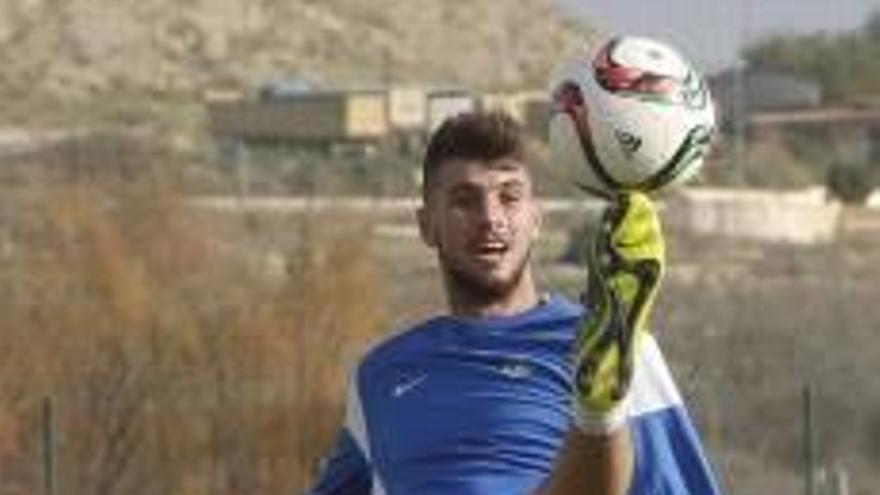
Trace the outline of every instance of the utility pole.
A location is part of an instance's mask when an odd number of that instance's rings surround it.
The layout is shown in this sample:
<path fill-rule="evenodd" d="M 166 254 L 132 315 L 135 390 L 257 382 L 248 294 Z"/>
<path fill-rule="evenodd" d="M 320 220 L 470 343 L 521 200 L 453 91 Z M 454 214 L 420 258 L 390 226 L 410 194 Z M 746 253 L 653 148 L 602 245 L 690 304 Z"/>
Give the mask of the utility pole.
<path fill-rule="evenodd" d="M 734 154 L 736 179 L 741 182 L 744 180 L 744 170 L 746 159 L 746 138 L 748 114 L 748 85 L 747 80 L 748 62 L 741 55 L 737 58 L 734 70 L 734 97 L 733 108 L 734 118 L 733 122 L 734 142 Z M 744 50 L 750 39 L 752 9 L 750 0 L 743 0 L 741 10 L 740 41 L 740 52 Z"/>
<path fill-rule="evenodd" d="M 802 403 L 803 411 L 803 455 L 805 495 L 816 495 L 815 484 L 816 456 L 815 422 L 813 385 L 808 381 L 803 390 L 803 399 Z"/>
<path fill-rule="evenodd" d="M 45 495 L 55 495 L 57 486 L 57 440 L 56 421 L 53 401 L 51 397 L 45 397 L 42 406 L 42 420 L 43 426 L 42 430 L 43 456 L 43 473 L 44 491 Z"/>

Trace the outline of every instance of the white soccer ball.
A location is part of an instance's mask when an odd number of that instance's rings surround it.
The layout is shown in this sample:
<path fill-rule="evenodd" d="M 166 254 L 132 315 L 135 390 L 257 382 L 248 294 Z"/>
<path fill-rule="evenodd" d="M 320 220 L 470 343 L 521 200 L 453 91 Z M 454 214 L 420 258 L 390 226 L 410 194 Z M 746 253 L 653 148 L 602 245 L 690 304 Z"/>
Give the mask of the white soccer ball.
<path fill-rule="evenodd" d="M 553 102 L 549 131 L 549 141 L 552 163 L 573 166 L 577 173 L 577 179 L 584 187 L 603 192 L 627 190 L 653 191 L 684 182 L 695 175 L 702 165 L 715 129 L 714 107 L 705 79 L 678 52 L 661 42 L 641 37 L 621 36 L 601 43 L 593 54 L 587 53 L 567 65 L 557 77 L 551 87 Z"/>

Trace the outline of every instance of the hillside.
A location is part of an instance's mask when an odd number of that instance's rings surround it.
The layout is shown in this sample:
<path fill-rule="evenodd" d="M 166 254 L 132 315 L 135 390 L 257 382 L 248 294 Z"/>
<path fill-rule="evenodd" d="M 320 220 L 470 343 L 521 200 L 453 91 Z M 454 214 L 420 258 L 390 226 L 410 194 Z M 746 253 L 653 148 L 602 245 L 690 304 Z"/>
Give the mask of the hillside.
<path fill-rule="evenodd" d="M 6 99 L 45 96 L 64 99 L 113 93 L 162 95 L 191 94 L 210 88 L 243 88 L 271 79 L 296 76 L 330 85 L 374 84 L 389 79 L 402 82 L 439 82 L 482 87 L 542 85 L 555 61 L 578 44 L 580 27 L 559 13 L 551 0 L 520 0 L 515 6 L 497 0 L 451 1 L 415 0 L 264 0 L 256 3 L 243 0 L 0 0 L 0 95 Z"/>

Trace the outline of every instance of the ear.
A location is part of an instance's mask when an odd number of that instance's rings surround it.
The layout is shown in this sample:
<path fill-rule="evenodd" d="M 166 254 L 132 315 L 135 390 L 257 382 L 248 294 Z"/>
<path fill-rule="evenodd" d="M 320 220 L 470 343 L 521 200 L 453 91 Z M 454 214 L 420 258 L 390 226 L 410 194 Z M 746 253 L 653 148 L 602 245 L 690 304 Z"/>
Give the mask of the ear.
<path fill-rule="evenodd" d="M 436 247 L 437 243 L 434 226 L 433 217 L 427 206 L 422 206 L 416 211 L 416 215 L 420 236 L 423 241 L 428 247 L 432 248 Z"/>

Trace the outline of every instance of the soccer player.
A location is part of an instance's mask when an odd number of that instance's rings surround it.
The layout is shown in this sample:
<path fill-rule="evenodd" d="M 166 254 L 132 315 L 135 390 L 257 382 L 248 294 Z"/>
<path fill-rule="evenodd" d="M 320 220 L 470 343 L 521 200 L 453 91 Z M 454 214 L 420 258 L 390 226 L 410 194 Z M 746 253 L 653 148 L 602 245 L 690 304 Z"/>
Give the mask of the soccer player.
<path fill-rule="evenodd" d="M 417 215 L 422 240 L 437 253 L 449 311 L 392 336 L 369 351 L 356 368 L 350 382 L 345 424 L 311 494 L 318 495 L 406 495 L 585 494 L 713 495 L 719 491 L 696 434 L 657 345 L 646 329 L 646 321 L 663 266 L 662 236 L 651 201 L 639 193 L 620 194 L 606 214 L 590 251 L 589 288 L 584 307 L 555 294 L 540 295 L 532 273 L 532 252 L 542 222 L 530 172 L 532 160 L 521 126 L 504 114 L 476 112 L 450 118 L 431 136 L 423 162 L 423 204 Z"/>

